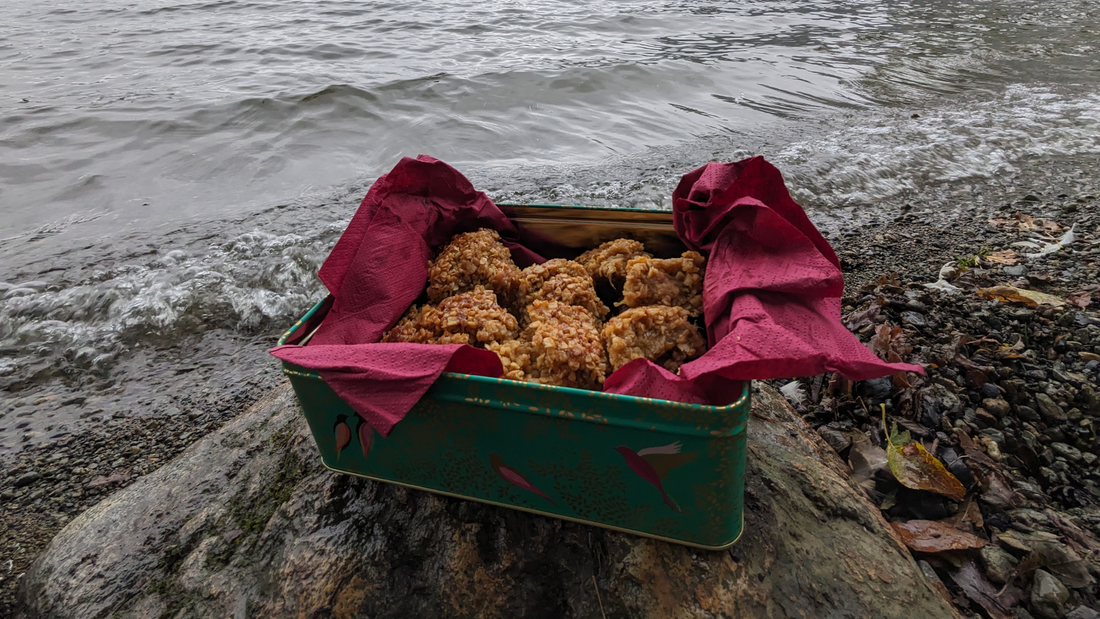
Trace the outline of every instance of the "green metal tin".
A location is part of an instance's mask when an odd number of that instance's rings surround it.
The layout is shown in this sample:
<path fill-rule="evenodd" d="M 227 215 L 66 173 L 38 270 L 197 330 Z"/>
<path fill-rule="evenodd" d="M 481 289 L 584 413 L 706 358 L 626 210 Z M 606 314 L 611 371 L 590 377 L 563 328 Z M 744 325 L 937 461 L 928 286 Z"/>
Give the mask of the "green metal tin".
<path fill-rule="evenodd" d="M 335 471 L 709 549 L 730 547 L 741 535 L 749 385 L 744 383 L 739 400 L 726 406 L 706 406 L 445 372 L 385 439 L 373 431 L 316 373 L 284 361 L 282 370 L 288 375 L 309 424 L 325 465 Z M 638 229 L 618 230 L 606 220 L 633 213 L 623 210 L 559 207 L 512 207 L 505 208 L 517 225 L 551 231 L 513 213 L 534 210 L 552 214 L 558 228 L 572 226 L 574 213 L 600 214 L 609 237 L 637 236 Z M 279 344 L 300 342 L 320 323 L 329 307 L 328 299 L 318 304 L 281 338 Z M 579 233 L 578 247 L 593 247 L 591 228 Z M 654 211 L 634 211 L 649 221 Z M 671 232 L 671 215 L 665 214 Z"/>

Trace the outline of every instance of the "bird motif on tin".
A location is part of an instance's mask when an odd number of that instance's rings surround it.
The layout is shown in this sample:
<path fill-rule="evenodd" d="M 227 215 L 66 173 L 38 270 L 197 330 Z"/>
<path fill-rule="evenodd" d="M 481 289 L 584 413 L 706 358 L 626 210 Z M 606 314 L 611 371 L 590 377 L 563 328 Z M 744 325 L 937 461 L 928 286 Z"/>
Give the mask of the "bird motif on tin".
<path fill-rule="evenodd" d="M 553 504 L 557 504 L 550 497 L 536 487 L 521 474 L 513 468 L 505 464 L 496 453 L 490 453 L 490 463 L 492 468 L 498 475 L 511 484 L 537 494 Z"/>
<path fill-rule="evenodd" d="M 337 457 L 339 459 L 342 451 L 349 445 L 352 437 L 351 430 L 347 423 L 347 416 L 342 414 L 337 416 L 337 420 L 334 425 L 335 448 Z"/>
<path fill-rule="evenodd" d="M 636 452 L 625 446 L 620 446 L 615 449 L 624 457 L 630 469 L 641 478 L 652 485 L 660 492 L 665 504 L 675 511 L 682 513 L 682 511 L 671 498 L 664 489 L 661 482 L 667 477 L 669 471 L 692 461 L 697 457 L 698 453 L 680 453 L 681 443 L 677 441 L 667 445 L 645 448 Z"/>
<path fill-rule="evenodd" d="M 364 458 L 368 457 L 373 441 L 373 432 L 372 428 L 364 419 L 360 418 L 357 425 L 356 432 L 358 436 Z"/>

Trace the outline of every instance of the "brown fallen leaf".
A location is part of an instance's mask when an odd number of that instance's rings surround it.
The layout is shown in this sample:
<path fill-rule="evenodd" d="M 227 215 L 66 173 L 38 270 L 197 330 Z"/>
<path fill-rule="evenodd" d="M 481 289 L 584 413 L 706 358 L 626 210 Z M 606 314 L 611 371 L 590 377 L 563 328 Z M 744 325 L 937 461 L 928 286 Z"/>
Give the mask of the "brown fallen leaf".
<path fill-rule="evenodd" d="M 909 431 L 899 434 L 895 423 L 888 437 L 886 448 L 888 464 L 895 477 L 902 485 L 912 489 L 924 490 L 945 496 L 959 502 L 966 497 L 966 489 L 958 479 L 948 471 L 936 457 L 927 451 L 920 442 L 910 440 Z M 885 405 L 882 405 L 883 425 L 886 428 Z"/>
<path fill-rule="evenodd" d="M 1012 250 L 1004 250 L 987 254 L 982 258 L 994 263 L 1004 265 L 1015 265 L 1018 261 L 1018 255 Z"/>
<path fill-rule="evenodd" d="M 1057 222 L 1046 219 L 1037 218 L 1023 213 L 1016 213 L 1012 219 L 993 219 L 989 220 L 991 224 L 999 227 L 1024 231 L 1039 231 L 1053 234 L 1061 231 L 1062 227 Z"/>
<path fill-rule="evenodd" d="M 980 548 L 988 543 L 972 534 L 961 531 L 950 525 L 942 522 L 927 520 L 911 520 L 903 523 L 890 523 L 906 545 L 914 551 L 928 553 L 938 553 L 955 550 L 962 550 Z"/>
<path fill-rule="evenodd" d="M 1081 308 L 1086 308 L 1090 305 L 1092 300 L 1090 292 L 1080 291 L 1067 295 L 1066 301 L 1071 304 Z"/>
<path fill-rule="evenodd" d="M 850 331 L 857 331 L 869 325 L 873 324 L 875 317 L 879 315 L 885 302 L 884 297 L 878 296 L 867 308 L 861 311 L 850 313 L 845 320 L 845 324 Z"/>
<path fill-rule="evenodd" d="M 1008 303 L 1021 303 L 1029 307 L 1037 307 L 1041 305 L 1049 305 L 1057 308 L 1065 305 L 1065 301 L 1058 297 L 1044 293 L 1010 286 L 996 286 L 987 288 L 980 288 L 977 292 L 979 297 L 988 300 L 996 300 Z"/>
<path fill-rule="evenodd" d="M 997 589 L 985 579 L 975 562 L 971 560 L 962 565 L 951 577 L 968 598 L 980 605 L 992 619 L 1010 619 L 1017 616 L 1013 610 L 1025 596 L 1022 590 L 1010 585 L 1005 586 L 1001 591 Z"/>
<path fill-rule="evenodd" d="M 1089 572 L 1088 564 L 1080 555 L 1058 540 L 1036 539 L 1026 536 L 1019 536 L 1014 540 L 1029 548 L 1031 552 L 1017 565 L 1017 571 L 1020 575 L 1029 576 L 1035 569 L 1042 568 L 1053 574 L 1065 585 L 1072 588 L 1084 588 L 1092 585 L 1095 581 Z"/>

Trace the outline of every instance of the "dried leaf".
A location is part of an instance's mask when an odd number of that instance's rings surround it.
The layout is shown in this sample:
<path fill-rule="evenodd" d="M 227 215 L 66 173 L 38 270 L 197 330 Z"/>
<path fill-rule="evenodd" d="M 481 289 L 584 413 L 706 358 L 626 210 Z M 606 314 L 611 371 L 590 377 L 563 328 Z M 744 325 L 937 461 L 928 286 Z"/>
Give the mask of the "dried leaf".
<path fill-rule="evenodd" d="M 1039 531 L 1028 533 L 1023 533 L 1012 529 L 996 535 L 996 539 L 1002 543 L 1019 551 L 1028 552 L 1032 552 L 1032 544 L 1046 542 L 1057 542 L 1060 538 L 1056 535 L 1050 533 Z"/>
<path fill-rule="evenodd" d="M 1071 304 L 1081 308 L 1087 308 L 1091 303 L 1091 295 L 1089 292 L 1079 291 L 1066 296 L 1066 301 Z"/>
<path fill-rule="evenodd" d="M 981 497 L 982 501 L 999 509 L 1004 510 L 1021 507 L 1024 503 L 1023 497 L 1012 489 L 1007 479 L 995 469 L 987 472 L 982 481 L 983 491 Z"/>
<path fill-rule="evenodd" d="M 879 296 L 864 310 L 857 312 L 852 312 L 845 321 L 847 328 L 851 331 L 857 331 L 873 323 L 876 316 L 880 313 L 885 301 L 883 297 Z"/>
<path fill-rule="evenodd" d="M 939 460 L 925 449 L 922 444 L 916 441 L 910 441 L 908 431 L 898 436 L 895 423 L 894 430 L 890 434 L 886 449 L 889 466 L 894 475 L 902 485 L 912 489 L 924 490 L 945 496 L 956 501 L 962 501 L 966 494 L 966 489 L 958 479 L 948 471 Z M 885 405 L 882 405 L 884 429 L 886 426 Z"/>
<path fill-rule="evenodd" d="M 1019 259 L 1015 251 L 1009 250 L 1004 250 L 987 254 L 982 258 L 994 263 L 1004 265 L 1013 265 L 1017 263 Z"/>
<path fill-rule="evenodd" d="M 1027 576 L 1036 569 L 1043 568 L 1055 576 L 1068 587 L 1075 588 L 1086 588 L 1095 582 L 1089 571 L 1087 563 L 1083 558 L 1067 546 L 1058 541 L 1052 540 L 1039 540 L 1023 538 L 1021 545 L 1027 546 L 1031 552 L 1020 563 L 1017 568 L 1019 574 Z"/>
<path fill-rule="evenodd" d="M 977 291 L 978 296 L 987 300 L 996 300 L 1008 303 L 1021 303 L 1029 307 L 1036 307 L 1040 305 L 1047 305 L 1058 307 L 1065 305 L 1065 301 L 1053 295 L 1009 286 L 996 286 L 988 288 L 982 288 Z"/>
<path fill-rule="evenodd" d="M 962 550 L 982 547 L 987 543 L 975 535 L 961 531 L 948 524 L 936 521 L 926 520 L 913 520 L 903 523 L 890 523 L 906 545 L 914 551 L 928 553 L 937 553 L 954 550 Z"/>
<path fill-rule="evenodd" d="M 980 605 L 992 619 L 1011 619 L 1017 615 L 1012 610 L 1025 597 L 1022 590 L 1010 585 L 1000 591 L 986 580 L 979 569 L 973 561 L 968 561 L 956 572 L 952 574 L 952 578 L 968 598 Z"/>

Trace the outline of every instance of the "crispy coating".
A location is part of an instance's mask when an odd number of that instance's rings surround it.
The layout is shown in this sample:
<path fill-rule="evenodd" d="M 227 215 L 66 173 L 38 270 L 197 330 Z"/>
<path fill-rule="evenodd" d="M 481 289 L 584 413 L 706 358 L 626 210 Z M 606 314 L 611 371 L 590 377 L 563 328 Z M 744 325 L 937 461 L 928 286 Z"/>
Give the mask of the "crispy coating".
<path fill-rule="evenodd" d="M 637 257 L 652 257 L 644 249 L 644 245 L 640 242 L 629 239 L 621 238 L 601 244 L 599 247 L 584 253 L 575 260 L 583 265 L 593 280 L 606 280 L 614 289 L 621 289 L 625 279 L 627 262 L 631 259 Z"/>
<path fill-rule="evenodd" d="M 555 301 L 536 300 L 528 308 L 532 320 L 521 336 L 528 346 L 525 373 L 527 380 L 553 385 L 589 389 L 599 389 L 607 374 L 607 359 L 594 317 L 583 307 L 565 304 Z M 519 346 L 514 348 L 521 353 L 508 357 L 510 361 L 523 368 L 523 352 Z"/>
<path fill-rule="evenodd" d="M 411 308 L 395 327 L 383 336 L 382 342 L 401 342 L 447 344 L 467 344 L 485 348 L 488 344 L 516 338 L 519 332 L 518 324 L 514 316 L 498 305 L 496 295 L 491 291 L 479 286 L 472 291 L 446 298 L 435 307 L 427 305 L 418 310 Z"/>
<path fill-rule="evenodd" d="M 503 377 L 511 380 L 522 381 L 528 380 L 527 373 L 531 366 L 531 355 L 532 349 L 530 341 L 519 339 L 512 339 L 499 342 L 490 342 L 486 348 L 497 353 L 501 360 L 504 371 Z"/>
<path fill-rule="evenodd" d="M 703 288 L 704 257 L 695 251 L 685 251 L 680 258 L 660 259 L 637 257 L 628 261 L 625 282 L 623 288 L 623 304 L 629 307 L 638 307 L 654 305 L 679 306 L 685 308 L 691 316 L 699 316 L 703 310 L 702 292 Z"/>
<path fill-rule="evenodd" d="M 520 313 L 525 325 L 531 321 L 528 308 L 533 302 L 541 300 L 557 301 L 566 305 L 580 306 L 589 312 L 596 320 L 601 321 L 610 311 L 598 297 L 591 277 L 582 265 L 574 261 L 563 259 L 554 259 L 541 264 L 530 266 L 522 270 L 519 282 L 519 299 L 523 307 Z"/>
<path fill-rule="evenodd" d="M 434 307 L 427 305 L 418 308 L 416 305 L 412 305 L 394 327 L 383 334 L 381 342 L 428 343 L 436 343 L 437 333 L 432 325 L 436 322 L 433 316 L 437 311 Z"/>
<path fill-rule="evenodd" d="M 690 322 L 688 312 L 684 307 L 655 305 L 629 309 L 608 321 L 602 332 L 610 363 L 614 371 L 636 358 L 645 358 L 660 364 L 675 374 L 685 361 L 705 351 L 706 343 L 695 325 Z"/>
<path fill-rule="evenodd" d="M 498 232 L 484 228 L 477 231 L 456 235 L 429 266 L 429 273 L 427 293 L 430 301 L 435 304 L 448 297 L 470 291 L 479 285 L 495 291 L 505 307 L 514 303 L 520 271 L 512 260 L 510 251 L 502 244 Z"/>

